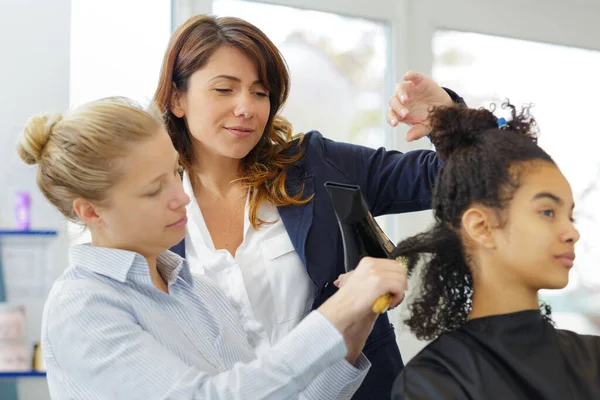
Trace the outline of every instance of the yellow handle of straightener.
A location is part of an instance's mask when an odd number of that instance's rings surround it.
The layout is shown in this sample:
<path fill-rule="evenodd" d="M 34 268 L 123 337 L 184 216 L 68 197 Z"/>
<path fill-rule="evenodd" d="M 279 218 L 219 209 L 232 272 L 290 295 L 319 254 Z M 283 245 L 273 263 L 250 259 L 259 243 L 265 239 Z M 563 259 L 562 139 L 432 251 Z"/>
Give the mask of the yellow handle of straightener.
<path fill-rule="evenodd" d="M 377 314 L 385 313 L 388 309 L 391 303 L 393 297 L 391 293 L 389 293 L 379 297 L 374 303 L 372 307 L 372 311 Z M 403 257 L 396 257 L 396 261 L 406 269 L 407 260 Z"/>
<path fill-rule="evenodd" d="M 392 294 L 388 293 L 379 297 L 374 303 L 372 307 L 372 311 L 377 314 L 381 314 L 386 312 L 388 309 L 391 303 L 392 299 Z"/>

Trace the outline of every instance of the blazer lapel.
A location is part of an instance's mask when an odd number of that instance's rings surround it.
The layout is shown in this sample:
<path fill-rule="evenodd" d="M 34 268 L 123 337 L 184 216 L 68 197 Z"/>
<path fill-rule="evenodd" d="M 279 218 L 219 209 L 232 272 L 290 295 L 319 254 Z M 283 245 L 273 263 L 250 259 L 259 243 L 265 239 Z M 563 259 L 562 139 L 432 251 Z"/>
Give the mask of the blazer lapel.
<path fill-rule="evenodd" d="M 306 240 L 313 221 L 313 207 L 314 199 L 304 205 L 298 206 L 291 205 L 277 208 L 296 251 L 306 267 Z M 287 192 L 292 195 L 298 193 L 301 189 L 303 192 L 303 198 L 307 198 L 311 196 L 315 193 L 314 182 L 314 175 L 306 173 L 301 165 L 296 165 L 288 169 L 288 174 L 285 185 Z"/>

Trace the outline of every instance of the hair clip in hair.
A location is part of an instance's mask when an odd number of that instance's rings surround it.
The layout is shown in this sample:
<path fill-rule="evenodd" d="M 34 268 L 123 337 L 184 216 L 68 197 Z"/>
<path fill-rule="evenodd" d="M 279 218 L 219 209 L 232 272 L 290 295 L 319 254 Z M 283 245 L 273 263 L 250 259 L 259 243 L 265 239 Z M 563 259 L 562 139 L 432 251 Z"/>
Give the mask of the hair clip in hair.
<path fill-rule="evenodd" d="M 498 129 L 508 129 L 508 124 L 505 118 L 501 117 L 500 119 L 499 117 L 497 121 Z"/>

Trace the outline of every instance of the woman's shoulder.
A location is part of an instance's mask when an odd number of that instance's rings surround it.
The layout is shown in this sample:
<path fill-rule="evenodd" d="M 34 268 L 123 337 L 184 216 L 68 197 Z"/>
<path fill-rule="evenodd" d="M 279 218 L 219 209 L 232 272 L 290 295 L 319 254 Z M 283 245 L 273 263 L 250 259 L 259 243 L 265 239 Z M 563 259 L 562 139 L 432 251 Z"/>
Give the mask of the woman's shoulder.
<path fill-rule="evenodd" d="M 313 130 L 308 132 L 295 135 L 291 141 L 287 151 L 291 155 L 296 154 L 299 150 L 305 151 L 310 148 L 322 148 L 325 137 L 319 131 Z"/>
<path fill-rule="evenodd" d="M 590 354 L 600 354 L 600 336 L 580 334 L 567 330 L 557 329 L 557 334 L 559 338 L 561 345 L 569 348 L 568 353 L 576 356 L 586 356 Z M 598 362 L 600 362 L 599 358 Z"/>
<path fill-rule="evenodd" d="M 448 353 L 453 353 L 449 355 L 453 358 L 458 354 L 464 354 L 466 348 L 470 347 L 469 344 L 469 337 L 461 329 L 442 334 L 428 344 L 411 360 L 415 365 L 433 360 L 437 360 L 443 357 L 446 357 Z"/>
<path fill-rule="evenodd" d="M 63 293 L 81 291 L 92 293 L 110 291 L 116 290 L 109 284 L 110 279 L 78 265 L 70 265 L 63 273 L 53 284 L 53 291 Z"/>
<path fill-rule="evenodd" d="M 360 161 L 366 157 L 370 157 L 376 150 L 374 149 L 355 144 L 337 141 L 328 138 L 318 131 L 313 130 L 299 136 L 294 139 L 288 150 L 288 155 L 295 155 L 298 151 L 302 151 L 304 155 L 300 162 L 305 165 L 332 165 L 333 167 L 345 169 L 350 164 L 354 164 Z"/>
<path fill-rule="evenodd" d="M 113 282 L 87 270 L 76 266 L 71 266 L 53 283 L 46 300 L 44 310 L 45 314 L 56 316 L 58 314 L 75 314 L 88 310 L 93 306 L 102 305 L 118 307 L 127 304 L 127 302 L 123 295 L 123 290 L 119 290 Z"/>
<path fill-rule="evenodd" d="M 464 363 L 464 358 L 469 352 L 468 348 L 455 332 L 442 335 L 429 344 L 408 362 L 396 380 L 392 392 L 392 399 L 419 398 L 443 398 L 451 394 L 457 398 L 462 398 L 464 391 L 457 376 L 470 375 L 469 371 L 459 371 L 458 368 L 468 368 L 469 363 Z"/>
<path fill-rule="evenodd" d="M 298 153 L 302 153 L 301 158 L 294 163 L 294 167 L 303 170 L 307 168 L 311 169 L 313 167 L 318 168 L 318 165 L 324 161 L 324 155 L 325 137 L 318 131 L 310 131 L 306 133 L 297 134 L 292 141 L 287 144 L 287 148 L 284 150 L 284 154 L 289 157 L 294 157 L 298 155 Z"/>
<path fill-rule="evenodd" d="M 464 370 L 473 365 L 477 365 L 476 360 L 479 356 L 476 345 L 468 334 L 459 329 L 451 332 L 442 334 L 422 349 L 405 367 L 407 373 L 411 374 L 440 375 L 452 375 L 458 372 L 469 374 L 471 372 Z"/>
<path fill-rule="evenodd" d="M 292 141 L 296 146 L 290 146 L 295 148 L 299 143 L 304 148 L 311 148 L 326 150 L 330 148 L 347 147 L 347 148 L 356 150 L 361 149 L 368 149 L 372 151 L 373 149 L 358 145 L 341 141 L 337 141 L 329 138 L 319 131 L 317 130 L 310 130 L 312 131 L 297 135 Z"/>

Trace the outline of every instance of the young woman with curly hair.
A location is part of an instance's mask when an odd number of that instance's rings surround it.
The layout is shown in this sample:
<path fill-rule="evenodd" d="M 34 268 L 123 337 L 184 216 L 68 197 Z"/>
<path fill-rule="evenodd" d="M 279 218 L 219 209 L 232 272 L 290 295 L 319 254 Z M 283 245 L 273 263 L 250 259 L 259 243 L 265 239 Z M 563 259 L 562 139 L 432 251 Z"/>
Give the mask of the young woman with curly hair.
<path fill-rule="evenodd" d="M 573 223 L 574 200 L 570 185 L 550 156 L 537 145 L 533 120 L 526 109 L 518 114 L 510 104 L 506 104 L 512 111 L 512 121 L 499 120 L 488 110 L 441 106 L 431 114 L 432 138 L 440 157 L 445 160 L 436 182 L 433 199 L 435 222 L 431 229 L 399 243 L 393 255 L 408 259 L 408 273 L 413 273 L 421 257 L 425 260 L 421 273 L 422 285 L 417 296 L 409 307 L 411 314 L 406 323 L 418 338 L 435 340 L 409 362 L 395 383 L 392 398 L 397 399 L 600 399 L 600 338 L 556 329 L 551 322 L 549 306 L 539 306 L 538 293 L 539 289 L 557 289 L 566 287 L 575 256 L 574 250 L 579 234 Z"/>

